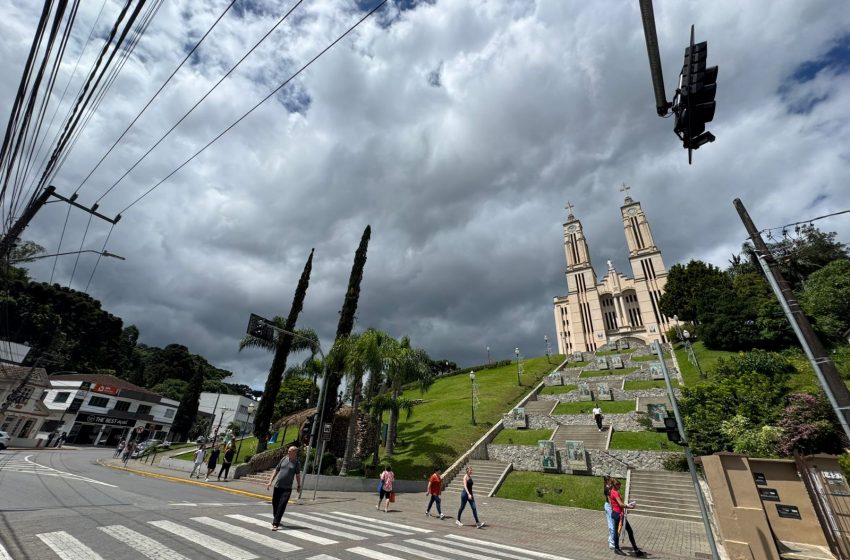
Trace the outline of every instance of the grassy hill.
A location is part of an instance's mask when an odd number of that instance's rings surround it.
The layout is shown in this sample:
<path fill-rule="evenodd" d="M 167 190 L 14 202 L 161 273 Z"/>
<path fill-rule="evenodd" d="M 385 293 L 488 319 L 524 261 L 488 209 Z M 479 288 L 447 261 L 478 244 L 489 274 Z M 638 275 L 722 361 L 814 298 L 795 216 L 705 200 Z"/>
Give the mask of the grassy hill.
<path fill-rule="evenodd" d="M 398 442 L 395 455 L 387 461 L 392 465 L 397 477 L 401 479 L 420 480 L 429 476 L 435 465 L 445 467 L 451 464 L 500 419 L 510 408 L 548 373 L 564 360 L 563 356 L 553 355 L 549 364 L 546 357 L 531 358 L 523 361 L 522 387 L 517 385 L 517 369 L 515 364 L 498 368 L 476 371 L 476 382 L 479 386 L 479 403 L 475 411 L 477 425 L 471 425 L 471 385 L 468 373 L 441 378 L 423 395 L 417 390 L 406 391 L 403 396 L 410 399 L 423 399 L 424 403 L 416 406 L 409 421 L 402 415 L 399 424 Z"/>

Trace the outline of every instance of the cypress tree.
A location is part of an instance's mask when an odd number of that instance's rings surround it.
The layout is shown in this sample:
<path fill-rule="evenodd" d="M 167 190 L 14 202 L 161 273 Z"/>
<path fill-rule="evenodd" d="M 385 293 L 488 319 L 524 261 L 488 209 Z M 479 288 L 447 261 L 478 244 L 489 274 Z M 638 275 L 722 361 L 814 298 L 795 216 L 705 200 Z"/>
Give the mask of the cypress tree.
<path fill-rule="evenodd" d="M 371 226 L 367 225 L 362 235 L 360 243 L 356 251 L 347 289 L 340 315 L 335 342 L 350 335 L 353 329 L 360 291 L 360 286 L 367 257 L 367 250 L 371 235 Z M 326 394 L 325 418 L 333 416 L 333 411 L 339 406 L 337 393 L 344 373 L 341 369 L 334 368 L 328 372 L 329 379 L 323 381 L 328 384 Z"/>
<path fill-rule="evenodd" d="M 197 360 L 193 360 L 194 373 L 180 401 L 172 426 L 172 433 L 177 435 L 178 441 L 188 436 L 198 412 L 200 395 L 203 389 L 203 385 L 205 378 L 205 368 Z"/>
<path fill-rule="evenodd" d="M 256 449 L 257 453 L 264 451 L 267 445 L 266 440 L 274 411 L 274 405 L 279 392 L 288 357 L 292 346 L 293 337 L 281 332 L 267 379 L 262 397 L 257 409 L 254 426 L 254 434 L 258 440 Z M 314 250 L 312 249 L 298 283 L 291 308 L 284 327 L 288 331 L 294 331 L 298 317 L 303 307 L 303 303 L 309 284 Z"/>

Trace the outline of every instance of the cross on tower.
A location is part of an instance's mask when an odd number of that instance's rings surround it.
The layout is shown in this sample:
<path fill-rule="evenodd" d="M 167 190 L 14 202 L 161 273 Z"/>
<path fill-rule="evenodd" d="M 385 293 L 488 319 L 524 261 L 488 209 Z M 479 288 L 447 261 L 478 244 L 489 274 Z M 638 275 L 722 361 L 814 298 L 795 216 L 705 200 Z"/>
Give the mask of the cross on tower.
<path fill-rule="evenodd" d="M 568 201 L 565 207 L 568 211 L 568 214 L 571 215 L 573 214 L 572 209 L 575 207 Z"/>
<path fill-rule="evenodd" d="M 625 192 L 628 197 L 628 190 L 632 189 L 630 188 L 632 187 L 628 186 L 624 183 L 623 182 L 621 189 L 620 187 L 620 192 Z"/>

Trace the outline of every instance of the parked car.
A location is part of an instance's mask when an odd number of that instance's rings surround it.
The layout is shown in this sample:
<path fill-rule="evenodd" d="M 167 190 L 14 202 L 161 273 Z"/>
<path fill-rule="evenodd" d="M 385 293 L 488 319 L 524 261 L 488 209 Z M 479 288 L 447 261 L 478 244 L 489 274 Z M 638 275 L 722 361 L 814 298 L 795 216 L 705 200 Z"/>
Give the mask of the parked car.
<path fill-rule="evenodd" d="M 8 446 L 11 438 L 7 432 L 0 431 L 0 450 L 5 450 Z"/>

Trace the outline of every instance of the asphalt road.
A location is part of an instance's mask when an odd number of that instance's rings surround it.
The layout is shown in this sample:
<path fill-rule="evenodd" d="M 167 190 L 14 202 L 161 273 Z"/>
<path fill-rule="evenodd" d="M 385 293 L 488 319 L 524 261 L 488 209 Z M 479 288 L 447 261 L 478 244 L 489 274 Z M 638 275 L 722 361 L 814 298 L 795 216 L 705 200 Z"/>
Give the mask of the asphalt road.
<path fill-rule="evenodd" d="M 311 505 L 289 506 L 281 532 L 270 532 L 270 504 L 257 499 L 239 496 L 204 487 L 139 476 L 98 466 L 96 459 L 111 456 L 111 451 L 90 449 L 61 451 L 7 451 L 0 454 L 0 559 L 69 560 L 132 559 L 182 560 L 204 558 L 244 560 L 271 558 L 323 560 L 373 559 L 378 560 L 522 560 L 564 560 L 560 556 L 498 541 L 498 531 L 480 531 L 466 527 L 457 532 L 452 521 L 407 515 L 376 512 L 370 496 L 336 495 Z"/>

